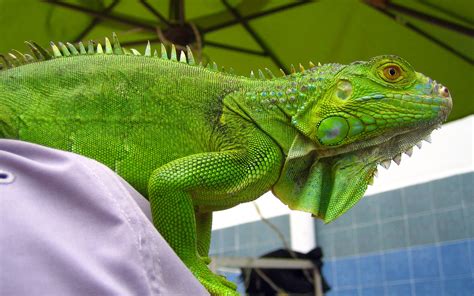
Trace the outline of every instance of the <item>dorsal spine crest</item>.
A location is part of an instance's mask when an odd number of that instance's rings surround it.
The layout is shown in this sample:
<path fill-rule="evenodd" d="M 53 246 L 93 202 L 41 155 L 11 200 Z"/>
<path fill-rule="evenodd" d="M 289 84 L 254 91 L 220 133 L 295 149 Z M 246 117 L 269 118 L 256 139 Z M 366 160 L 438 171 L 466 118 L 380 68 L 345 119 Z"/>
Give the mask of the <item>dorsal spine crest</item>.
<path fill-rule="evenodd" d="M 0 70 L 4 70 L 15 67 L 31 63 L 39 62 L 57 58 L 61 58 L 73 56 L 106 54 L 109 55 L 125 55 L 142 56 L 141 52 L 133 48 L 129 49 L 122 47 L 116 34 L 112 32 L 112 41 L 106 37 L 103 45 L 99 42 L 91 40 L 88 42 L 87 47 L 81 41 L 76 44 L 59 42 L 55 43 L 51 41 L 50 46 L 52 54 L 46 49 L 42 47 L 33 41 L 24 41 L 31 51 L 32 55 L 28 54 L 24 54 L 17 50 L 12 50 L 7 54 L 0 54 Z M 187 64 L 191 66 L 204 67 L 201 62 L 197 64 L 190 46 L 186 46 L 184 50 L 177 51 L 175 44 L 171 44 L 169 57 L 165 44 L 160 43 L 160 55 L 155 48 L 152 55 L 152 47 L 148 40 L 143 56 L 162 59 Z M 206 68 L 214 72 L 224 72 L 232 74 L 234 70 L 230 67 L 229 71 L 225 71 L 223 66 L 221 70 L 215 62 L 207 63 Z M 258 74 L 258 79 L 264 80 L 276 78 L 270 69 L 264 68 L 269 78 L 259 69 L 257 70 Z M 295 67 L 291 64 L 291 74 L 296 73 Z M 256 79 L 253 70 L 250 75 L 250 79 Z M 283 76 L 286 77 L 290 76 L 280 69 Z M 301 73 L 305 71 L 303 66 L 300 64 Z M 310 68 L 315 67 L 314 63 L 310 62 Z M 322 65 L 318 62 L 318 66 Z"/>

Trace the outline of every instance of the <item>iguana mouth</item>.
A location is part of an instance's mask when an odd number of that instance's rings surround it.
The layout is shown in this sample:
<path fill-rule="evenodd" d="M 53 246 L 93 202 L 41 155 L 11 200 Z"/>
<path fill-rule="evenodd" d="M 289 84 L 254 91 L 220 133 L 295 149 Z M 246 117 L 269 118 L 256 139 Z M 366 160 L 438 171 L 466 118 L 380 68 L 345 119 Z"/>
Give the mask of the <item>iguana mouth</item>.
<path fill-rule="evenodd" d="M 383 137 L 378 137 L 382 140 L 380 144 L 367 147 L 361 149 L 364 154 L 373 155 L 368 159 L 373 159 L 373 163 L 375 168 L 372 178 L 368 184 L 372 184 L 374 176 L 377 176 L 377 166 L 379 165 L 388 170 L 392 161 L 399 165 L 400 165 L 403 153 L 411 157 L 413 153 L 413 149 L 416 145 L 421 150 L 423 141 L 431 143 L 431 133 L 436 129 L 440 129 L 443 122 L 447 119 L 452 107 L 452 100 L 446 88 L 441 86 L 439 91 L 448 94 L 442 99 L 444 99 L 437 117 L 416 129 L 410 128 L 395 135 L 388 139 L 383 140 Z"/>
<path fill-rule="evenodd" d="M 431 134 L 433 130 L 441 128 L 441 122 L 433 126 L 419 128 L 402 134 L 398 134 L 379 146 L 375 146 L 367 149 L 377 158 L 374 162 L 375 169 L 371 180 L 368 184 L 372 185 L 373 181 L 373 177 L 377 177 L 377 168 L 379 165 L 385 169 L 389 169 L 392 161 L 398 165 L 401 165 L 402 154 L 406 154 L 407 156 L 411 157 L 413 153 L 413 149 L 416 145 L 421 150 L 423 141 L 431 143 Z"/>

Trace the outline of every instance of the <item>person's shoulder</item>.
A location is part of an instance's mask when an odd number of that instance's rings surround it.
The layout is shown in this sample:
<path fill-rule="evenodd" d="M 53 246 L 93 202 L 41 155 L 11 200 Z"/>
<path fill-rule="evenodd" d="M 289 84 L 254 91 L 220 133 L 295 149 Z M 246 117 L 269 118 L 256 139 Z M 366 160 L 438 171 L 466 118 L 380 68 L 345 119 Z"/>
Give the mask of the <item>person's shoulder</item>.
<path fill-rule="evenodd" d="M 13 183 L 7 188 L 14 189 L 20 189 L 21 181 L 14 184 L 15 175 L 22 175 L 22 180 L 27 177 L 44 181 L 31 184 L 26 188 L 21 188 L 22 190 L 29 189 L 37 193 L 41 186 L 48 185 L 48 187 L 55 185 L 72 186 L 79 186 L 84 185 L 85 189 L 93 187 L 94 191 L 98 198 L 113 194 L 119 196 L 131 197 L 139 206 L 150 220 L 149 205 L 146 199 L 141 195 L 118 175 L 106 166 L 94 160 L 78 154 L 18 140 L 0 139 L 0 159 L 3 164 L 0 169 L 3 173 L 0 176 L 0 184 L 4 184 Z M 12 169 L 6 172 L 6 166 L 7 162 Z"/>
<path fill-rule="evenodd" d="M 2 247 L 2 270 L 8 270 L 8 279 L 2 276 L 2 295 L 62 295 L 125 295 L 184 294 L 188 291 L 195 291 L 199 294 L 206 294 L 204 290 L 169 247 L 153 226 L 145 213 L 149 210 L 148 202 L 108 167 L 86 157 L 71 153 L 21 141 L 0 139 L 0 209 L 2 216 L 0 243 Z M 30 286 L 35 286 L 37 292 L 31 293 Z"/>

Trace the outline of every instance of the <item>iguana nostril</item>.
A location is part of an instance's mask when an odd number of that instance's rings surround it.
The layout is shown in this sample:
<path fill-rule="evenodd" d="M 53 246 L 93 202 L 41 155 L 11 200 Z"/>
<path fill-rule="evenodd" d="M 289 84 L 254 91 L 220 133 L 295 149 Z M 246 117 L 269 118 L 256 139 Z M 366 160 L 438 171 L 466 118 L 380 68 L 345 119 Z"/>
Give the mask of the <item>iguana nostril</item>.
<path fill-rule="evenodd" d="M 440 85 L 438 85 L 437 90 L 438 94 L 443 97 L 449 97 L 450 95 L 448 88 L 444 86 Z"/>
<path fill-rule="evenodd" d="M 443 93 L 446 95 L 444 96 L 449 96 L 449 91 L 447 87 L 443 87 Z"/>

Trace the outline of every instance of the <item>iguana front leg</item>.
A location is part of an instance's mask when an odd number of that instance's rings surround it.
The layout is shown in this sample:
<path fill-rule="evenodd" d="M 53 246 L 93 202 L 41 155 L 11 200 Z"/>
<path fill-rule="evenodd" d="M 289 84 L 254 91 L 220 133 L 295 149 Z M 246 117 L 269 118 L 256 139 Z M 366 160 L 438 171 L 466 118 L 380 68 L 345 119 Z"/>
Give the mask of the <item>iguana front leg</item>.
<path fill-rule="evenodd" d="M 198 209 L 195 213 L 196 224 L 197 246 L 197 250 L 200 257 L 203 262 L 207 265 L 211 263 L 211 260 L 209 256 L 209 250 L 211 241 L 212 223 L 212 212 L 201 213 Z M 236 289 L 236 285 L 226 280 L 224 276 L 219 275 L 219 280 L 225 285 L 233 289 Z"/>
<path fill-rule="evenodd" d="M 197 210 L 195 212 L 196 227 L 197 243 L 197 250 L 199 255 L 204 259 L 205 263 L 209 264 L 210 260 L 208 256 L 210 245 L 211 240 L 212 222 L 212 212 L 206 212 L 202 213 Z"/>
<path fill-rule="evenodd" d="M 223 151 L 197 154 L 175 160 L 155 170 L 150 179 L 149 186 L 149 195 L 154 223 L 158 230 L 187 266 L 204 286 L 214 295 L 228 295 L 235 292 L 235 284 L 228 282 L 210 271 L 201 257 L 208 247 L 209 242 L 202 241 L 198 244 L 196 230 L 203 231 L 201 227 L 197 227 L 196 221 L 195 208 L 204 209 L 224 209 L 255 199 L 271 188 L 278 178 L 282 164 L 282 156 L 280 148 L 266 135 L 253 127 L 252 133 L 246 132 L 246 138 L 243 146 Z M 200 239 L 206 239 L 203 235 Z"/>

